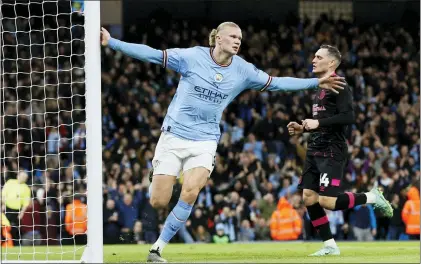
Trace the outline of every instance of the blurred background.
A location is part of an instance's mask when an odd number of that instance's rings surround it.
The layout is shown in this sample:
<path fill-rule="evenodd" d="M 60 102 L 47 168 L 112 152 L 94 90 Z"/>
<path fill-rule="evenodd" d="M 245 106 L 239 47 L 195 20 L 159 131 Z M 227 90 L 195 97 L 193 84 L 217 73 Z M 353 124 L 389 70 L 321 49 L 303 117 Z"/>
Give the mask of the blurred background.
<path fill-rule="evenodd" d="M 420 225 L 419 207 L 420 171 L 420 104 L 419 1 L 299 1 L 285 0 L 269 1 L 125 0 L 101 2 L 101 24 L 109 30 L 112 36 L 128 42 L 143 43 L 158 49 L 207 45 L 209 32 L 223 21 L 234 21 L 243 29 L 243 40 L 239 55 L 273 76 L 312 77 L 311 60 L 321 44 L 337 45 L 344 59 L 336 74 L 344 76 L 353 90 L 356 123 L 347 131 L 349 162 L 343 182 L 344 191 L 363 192 L 379 186 L 394 208 L 394 218 L 386 219 L 375 214 L 371 206 L 362 206 L 346 211 L 328 212 L 332 232 L 336 240 L 405 240 L 419 238 L 419 228 L 415 230 L 410 226 Z M 73 244 L 75 231 L 63 224 L 73 220 L 67 218 L 65 212 L 74 197 L 79 203 L 86 203 L 85 118 L 83 36 L 83 0 L 76 0 L 71 3 L 32 5 L 3 6 L 3 55 L 15 58 L 3 61 L 1 138 L 2 168 L 1 186 L 13 178 L 29 187 L 34 203 L 17 207 L 3 203 L 2 209 L 9 221 L 17 225 L 10 231 L 14 239 L 26 237 L 27 244 Z M 288 122 L 311 117 L 311 92 L 289 93 L 245 91 L 224 112 L 221 124 L 222 135 L 217 152 L 216 166 L 206 186 L 201 192 L 187 223 L 172 241 L 183 243 L 221 243 L 277 240 L 275 229 L 301 227 L 289 240 L 319 240 L 318 234 L 314 231 L 297 187 L 306 153 L 306 135 L 289 137 L 286 127 Z M 175 187 L 172 201 L 167 209 L 155 211 L 149 203 L 148 174 L 164 116 L 177 86 L 180 76 L 159 66 L 137 61 L 107 48 L 101 48 L 102 88 L 102 117 L 103 151 L 104 242 L 108 244 L 119 243 L 155 243 L 167 215 L 178 200 L 183 176 Z M 52 13 L 52 18 L 8 19 L 7 14 L 29 15 Z M 26 64 L 17 58 L 42 57 Z M 18 41 L 34 44 L 30 49 L 16 45 Z M 271 220 L 283 220 L 284 226 L 271 225 Z M 364 229 L 366 236 L 355 236 L 357 229 Z M 85 237 L 81 236 L 76 242 L 84 243 Z M 21 33 L 31 28 L 32 34 Z"/>

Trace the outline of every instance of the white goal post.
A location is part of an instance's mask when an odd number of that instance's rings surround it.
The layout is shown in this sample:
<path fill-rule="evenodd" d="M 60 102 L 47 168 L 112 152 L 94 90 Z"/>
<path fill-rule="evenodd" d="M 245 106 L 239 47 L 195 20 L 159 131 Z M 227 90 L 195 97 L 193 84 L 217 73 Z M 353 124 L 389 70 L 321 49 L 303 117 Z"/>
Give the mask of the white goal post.
<path fill-rule="evenodd" d="M 101 89 L 101 70 L 100 47 L 100 1 L 85 1 L 85 55 L 86 61 L 85 65 L 86 87 L 87 139 L 87 162 L 88 218 L 88 236 L 87 247 L 81 259 L 86 263 L 103 263 L 103 216 L 102 207 L 103 202 L 102 167 L 102 132 Z"/>
<path fill-rule="evenodd" d="M 0 146 L 1 228 L 0 263 L 103 263 L 103 204 L 102 139 L 100 16 L 100 0 L 22 0 L 14 1 L 0 0 Z M 72 203 L 81 196 L 83 201 L 85 214 L 82 222 L 78 222 L 75 211 L 67 208 L 78 208 Z M 25 188 L 11 188 L 15 182 L 20 183 L 21 175 L 26 175 Z M 83 233 L 76 233 L 76 224 L 84 222 Z M 75 233 L 64 235 L 70 223 Z M 85 236 L 84 242 L 76 244 L 78 234 Z M 17 210 L 11 200 L 19 200 Z M 72 215 L 72 222 L 67 222 L 67 214 Z M 42 226 L 36 225 L 36 221 L 41 221 Z M 83 22 L 76 24 L 74 18 Z M 30 198 L 23 194 L 27 190 Z M 56 230 L 57 234 L 52 234 L 51 230 Z"/>

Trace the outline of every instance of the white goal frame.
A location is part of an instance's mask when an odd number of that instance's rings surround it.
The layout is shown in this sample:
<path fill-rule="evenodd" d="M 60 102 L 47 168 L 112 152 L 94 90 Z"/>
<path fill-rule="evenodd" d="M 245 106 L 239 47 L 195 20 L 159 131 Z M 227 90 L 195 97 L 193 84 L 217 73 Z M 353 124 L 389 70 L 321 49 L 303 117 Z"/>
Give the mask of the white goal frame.
<path fill-rule="evenodd" d="M 103 263 L 103 220 L 102 173 L 102 121 L 101 117 L 102 113 L 101 108 L 101 62 L 100 55 L 101 51 L 100 42 L 100 0 L 84 0 L 84 12 L 85 22 L 84 26 L 85 32 L 85 50 L 84 54 L 85 58 L 85 73 L 86 109 L 86 134 L 87 198 L 87 211 L 88 215 L 87 230 L 87 243 L 79 263 Z M 0 257 L 0 263 L 74 263 L 79 260 L 41 260 L 37 261 L 33 260 L 2 260 Z M 3 0 L 0 0 L 1 5 Z"/>
<path fill-rule="evenodd" d="M 85 30 L 85 72 L 86 106 L 86 127 L 87 183 L 87 204 L 88 212 L 87 235 L 87 246 L 83 252 L 82 259 L 82 263 L 103 263 L 103 217 L 102 162 L 102 132 L 101 89 L 100 28 L 100 1 L 91 0 L 84 2 Z"/>

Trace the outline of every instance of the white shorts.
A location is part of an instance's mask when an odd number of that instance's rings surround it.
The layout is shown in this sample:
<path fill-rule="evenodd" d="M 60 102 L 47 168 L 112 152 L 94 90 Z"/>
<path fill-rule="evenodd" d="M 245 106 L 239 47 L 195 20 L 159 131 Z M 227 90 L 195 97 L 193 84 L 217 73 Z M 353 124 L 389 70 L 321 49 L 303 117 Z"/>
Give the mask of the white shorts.
<path fill-rule="evenodd" d="M 209 177 L 213 170 L 215 165 L 215 157 L 217 146 L 217 141 L 196 141 L 179 138 L 168 132 L 162 132 L 155 150 L 155 154 L 152 162 L 153 168 L 153 175 L 159 175 L 157 174 L 175 176 L 179 177 L 181 171 L 186 171 L 193 168 L 199 167 L 203 167 L 210 170 Z"/>

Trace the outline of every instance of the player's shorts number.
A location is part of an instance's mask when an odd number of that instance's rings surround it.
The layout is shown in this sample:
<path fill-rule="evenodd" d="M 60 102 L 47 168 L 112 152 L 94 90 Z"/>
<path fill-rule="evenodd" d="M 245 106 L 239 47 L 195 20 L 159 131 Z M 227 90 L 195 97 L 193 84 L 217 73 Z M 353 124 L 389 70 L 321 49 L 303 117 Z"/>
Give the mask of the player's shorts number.
<path fill-rule="evenodd" d="M 329 184 L 329 179 L 327 175 L 327 173 L 321 173 L 320 176 L 320 187 L 323 184 L 326 188 Z"/>

